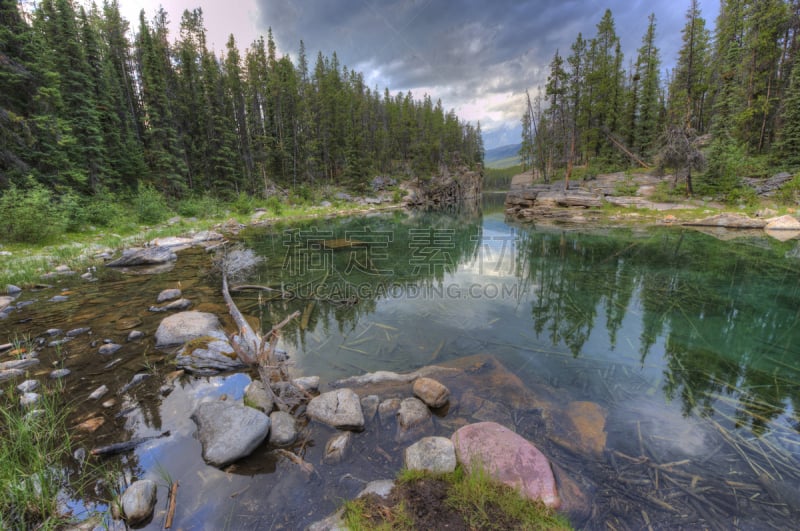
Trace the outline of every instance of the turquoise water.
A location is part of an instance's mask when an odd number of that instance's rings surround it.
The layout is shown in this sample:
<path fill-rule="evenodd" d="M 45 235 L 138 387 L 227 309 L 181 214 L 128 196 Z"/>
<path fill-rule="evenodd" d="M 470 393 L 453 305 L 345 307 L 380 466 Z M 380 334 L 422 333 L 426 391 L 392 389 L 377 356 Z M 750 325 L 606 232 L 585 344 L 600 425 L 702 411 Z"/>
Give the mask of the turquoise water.
<path fill-rule="evenodd" d="M 800 263 L 798 241 L 778 242 L 764 236 L 722 241 L 696 231 L 674 227 L 595 229 L 509 225 L 502 216 L 502 196 L 487 196 L 480 211 L 407 215 L 399 213 L 362 218 L 326 220 L 249 232 L 245 241 L 266 261 L 248 282 L 283 290 L 282 299 L 264 302 L 272 293 L 242 292 L 240 301 L 260 316 L 265 330 L 294 310 L 303 316 L 285 330 L 284 341 L 299 372 L 320 375 L 326 380 L 377 370 L 405 370 L 479 353 L 492 354 L 528 384 L 553 387 L 573 400 L 596 402 L 606 411 L 607 444 L 602 458 L 567 456 L 561 460 L 583 470 L 607 513 L 596 520 L 632 525 L 629 514 L 644 510 L 692 526 L 685 513 L 695 506 L 697 522 L 718 521 L 747 527 L 754 518 L 777 523 L 799 508 L 788 493 L 800 486 L 800 420 L 795 406 L 800 396 Z M 686 500 L 689 510 L 644 501 L 662 497 L 665 487 Z M 613 508 L 625 497 L 637 510 Z"/>
<path fill-rule="evenodd" d="M 386 213 L 247 229 L 242 241 L 264 259 L 256 271 L 230 285 L 262 286 L 233 292 L 238 307 L 265 331 L 296 310 L 300 316 L 283 329 L 282 341 L 295 375 L 320 375 L 324 383 L 373 370 L 405 371 L 474 355 L 491 355 L 547 403 L 507 404 L 501 388 L 492 414 L 502 416 L 580 485 L 591 505 L 579 526 L 592 529 L 689 528 L 740 529 L 793 528 L 800 509 L 800 419 L 796 406 L 800 393 L 800 248 L 796 239 L 785 242 L 751 236 L 725 241 L 677 226 L 616 229 L 512 225 L 503 220 L 503 194 L 486 194 L 480 206 L 442 213 Z M 355 438 L 353 455 L 339 466 L 322 465 L 321 454 L 331 430 L 314 423 L 306 426 L 294 450 L 317 468 L 318 476 L 307 478 L 264 444 L 250 456 L 221 471 L 204 464 L 191 413 L 199 401 L 222 398 L 238 400 L 253 374 L 247 372 L 209 377 L 184 376 L 166 397 L 159 391 L 165 376 L 174 369 L 171 352 L 155 350 L 152 337 L 163 315 L 147 311 L 162 288 L 181 287 L 196 309 L 220 315 L 228 331 L 233 329 L 220 294 L 221 281 L 204 250 L 182 251 L 173 270 L 143 277 L 102 269 L 98 283 L 64 279 L 52 288 L 22 294 L 35 303 L 15 311 L 0 323 L 2 337 L 48 338 L 45 329 L 90 326 L 93 331 L 60 349 L 45 348 L 35 375 L 44 381 L 53 366 L 66 366 L 74 372 L 62 385 L 78 409 L 70 426 L 89 416 L 103 416 L 106 422 L 95 434 L 76 433 L 76 445 L 87 448 L 170 431 L 172 435 L 154 440 L 115 460 L 128 481 L 146 476 L 159 484 L 159 508 L 148 529 L 162 528 L 167 495 L 163 472 L 181 483 L 175 525 L 185 529 L 298 529 L 332 512 L 368 480 L 392 477 L 402 465 L 403 445 L 393 442 L 391 431 L 375 422 Z M 556 431 L 570 407 L 581 412 L 589 402 L 602 411 L 604 423 L 594 437 L 605 442 L 597 453 L 576 447 Z M 456 406 L 449 416 L 435 418 L 435 434 L 447 436 L 469 415 Z M 106 409 L 86 396 L 104 383 L 117 404 Z M 96 352 L 104 338 L 124 345 L 112 360 Z M 118 392 L 137 373 L 155 376 L 126 394 Z M 146 335 L 142 341 L 125 342 L 131 318 Z M 48 303 L 67 287 L 68 302 Z M 84 495 L 73 506 L 92 505 L 92 495 Z M 472 389 L 455 387 L 454 396 L 464 398 Z"/>

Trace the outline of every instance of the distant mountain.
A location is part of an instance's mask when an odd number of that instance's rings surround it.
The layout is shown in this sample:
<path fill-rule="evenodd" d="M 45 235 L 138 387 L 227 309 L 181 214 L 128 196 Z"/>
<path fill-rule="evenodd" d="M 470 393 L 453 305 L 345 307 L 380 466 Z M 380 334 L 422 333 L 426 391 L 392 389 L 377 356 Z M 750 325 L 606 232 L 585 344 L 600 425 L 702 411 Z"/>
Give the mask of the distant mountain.
<path fill-rule="evenodd" d="M 485 152 L 484 162 L 486 167 L 489 168 L 501 169 L 511 167 L 520 164 L 519 151 L 521 144 L 512 144 L 490 149 Z"/>
<path fill-rule="evenodd" d="M 517 157 L 521 146 L 518 142 L 517 144 L 511 144 L 498 147 L 491 149 L 485 151 L 484 161 L 487 163 L 511 157 Z"/>

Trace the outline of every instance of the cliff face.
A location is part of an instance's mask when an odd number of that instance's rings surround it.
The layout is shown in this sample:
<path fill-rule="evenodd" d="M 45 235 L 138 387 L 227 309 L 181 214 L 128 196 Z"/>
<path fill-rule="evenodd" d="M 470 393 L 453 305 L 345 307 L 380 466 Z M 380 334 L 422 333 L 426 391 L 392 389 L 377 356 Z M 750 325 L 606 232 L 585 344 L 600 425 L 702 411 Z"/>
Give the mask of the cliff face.
<path fill-rule="evenodd" d="M 439 175 L 434 176 L 428 182 L 412 181 L 406 185 L 407 194 L 403 201 L 404 205 L 412 208 L 423 207 L 441 207 L 461 204 L 479 198 L 482 191 L 483 170 L 481 166 L 476 170 L 472 170 L 465 165 L 461 165 L 452 170 L 448 168 L 443 168 Z"/>

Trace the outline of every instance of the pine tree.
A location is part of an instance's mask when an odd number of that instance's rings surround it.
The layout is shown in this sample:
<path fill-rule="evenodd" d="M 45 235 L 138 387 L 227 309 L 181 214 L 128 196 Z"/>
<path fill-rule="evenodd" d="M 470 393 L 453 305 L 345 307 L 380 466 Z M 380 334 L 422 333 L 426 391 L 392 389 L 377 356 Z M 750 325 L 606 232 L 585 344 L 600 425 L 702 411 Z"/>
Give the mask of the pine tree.
<path fill-rule="evenodd" d="M 660 102 L 660 64 L 659 51 L 655 44 L 655 14 L 650 14 L 648 28 L 638 53 L 636 68 L 636 75 L 641 83 L 641 94 L 636 105 L 636 118 L 633 147 L 641 154 L 649 153 L 655 148 L 654 144 L 660 128 L 659 120 L 661 115 Z"/>
<path fill-rule="evenodd" d="M 709 126 L 709 107 L 708 102 L 710 67 L 710 36 L 699 7 L 699 0 L 692 0 L 686 14 L 687 21 L 682 31 L 682 44 L 670 87 L 668 105 L 668 120 L 672 125 L 694 130 L 699 134 L 704 134 Z"/>
<path fill-rule="evenodd" d="M 791 81 L 782 102 L 782 127 L 779 132 L 776 149 L 776 160 L 787 167 L 794 168 L 800 167 L 800 65 L 795 63 L 790 76 Z"/>

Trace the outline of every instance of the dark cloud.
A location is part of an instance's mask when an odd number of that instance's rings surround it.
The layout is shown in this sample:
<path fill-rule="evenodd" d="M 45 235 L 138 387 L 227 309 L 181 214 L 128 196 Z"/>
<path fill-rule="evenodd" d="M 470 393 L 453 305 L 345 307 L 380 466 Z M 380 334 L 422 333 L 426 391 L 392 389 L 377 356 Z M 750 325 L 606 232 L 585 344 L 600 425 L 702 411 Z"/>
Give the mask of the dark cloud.
<path fill-rule="evenodd" d="M 608 0 L 604 3 L 593 0 L 540 0 L 523 2 L 507 0 L 259 0 L 261 25 L 272 28 L 279 49 L 294 56 L 302 38 L 312 62 L 318 50 L 327 55 L 337 52 L 340 63 L 364 72 L 370 84 L 387 87 L 393 92 L 411 90 L 418 96 L 426 92 L 449 108 L 454 107 L 469 120 L 480 119 L 486 130 L 514 129 L 522 110 L 520 97 L 527 88 L 534 88 L 545 83 L 548 64 L 557 48 L 565 56 L 579 31 L 591 38 L 606 7 L 612 10 L 627 62 L 634 58 L 646 28 L 648 13 L 655 12 L 664 67 L 670 67 L 681 44 L 680 34 L 688 1 L 677 3 L 673 0 Z M 706 0 L 701 3 L 706 17 L 713 19 L 717 8 L 715 0 Z"/>

